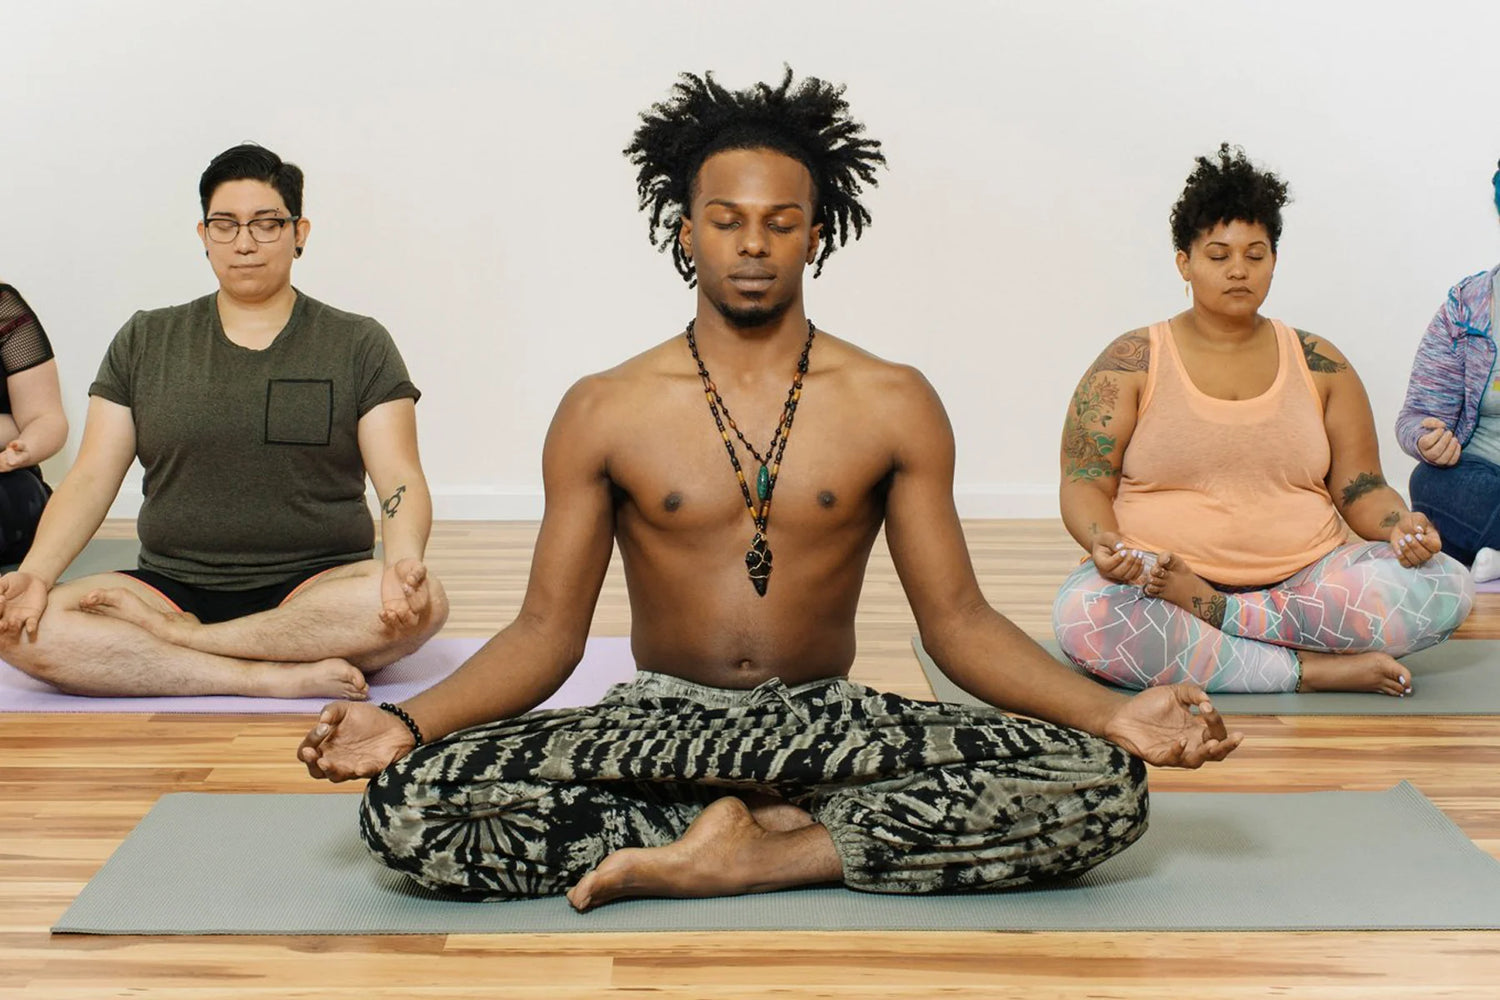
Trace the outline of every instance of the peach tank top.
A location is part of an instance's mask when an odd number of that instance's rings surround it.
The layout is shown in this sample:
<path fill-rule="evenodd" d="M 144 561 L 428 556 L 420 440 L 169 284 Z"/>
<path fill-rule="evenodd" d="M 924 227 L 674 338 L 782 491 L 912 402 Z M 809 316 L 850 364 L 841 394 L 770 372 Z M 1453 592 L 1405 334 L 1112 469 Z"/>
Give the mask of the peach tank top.
<path fill-rule="evenodd" d="M 1324 483 L 1331 463 L 1322 403 L 1294 331 L 1273 319 L 1279 350 L 1277 376 L 1265 393 L 1247 400 L 1222 400 L 1201 392 L 1187 376 L 1166 321 L 1149 327 L 1151 359 L 1134 432 L 1127 446 L 1114 510 L 1126 544 L 1154 551 L 1169 550 L 1182 556 L 1201 577 L 1235 587 L 1276 583 L 1319 559 L 1344 542 L 1344 529 Z"/>

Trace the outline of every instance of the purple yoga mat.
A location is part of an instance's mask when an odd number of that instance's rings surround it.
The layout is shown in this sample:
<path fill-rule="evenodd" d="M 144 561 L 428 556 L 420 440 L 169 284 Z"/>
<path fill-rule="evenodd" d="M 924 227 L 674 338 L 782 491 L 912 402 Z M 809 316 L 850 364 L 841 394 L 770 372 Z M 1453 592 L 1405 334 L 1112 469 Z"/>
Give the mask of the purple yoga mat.
<path fill-rule="evenodd" d="M 138 698 L 91 697 L 64 694 L 0 661 L 0 712 L 50 712 L 179 713 L 222 714 L 314 714 L 330 699 L 274 699 L 231 696 L 144 697 Z M 370 701 L 398 702 L 418 693 L 450 674 L 487 640 L 480 638 L 439 638 L 429 641 L 422 649 L 382 670 L 371 678 Z M 612 685 L 630 680 L 635 670 L 628 637 L 590 638 L 582 661 L 556 694 L 539 708 L 573 707 L 594 704 Z"/>
<path fill-rule="evenodd" d="M 1484 593 L 1500 593 L 1500 578 L 1492 580 L 1476 583 L 1475 588 L 1477 592 Z"/>

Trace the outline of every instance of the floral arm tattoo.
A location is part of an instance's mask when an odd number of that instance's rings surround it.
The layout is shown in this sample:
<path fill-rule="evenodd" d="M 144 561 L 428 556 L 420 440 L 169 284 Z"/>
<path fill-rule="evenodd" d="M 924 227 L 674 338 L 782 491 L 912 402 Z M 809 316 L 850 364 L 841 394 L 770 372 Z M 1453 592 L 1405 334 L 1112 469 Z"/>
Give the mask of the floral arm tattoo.
<path fill-rule="evenodd" d="M 1063 433 L 1064 475 L 1072 481 L 1090 481 L 1118 476 L 1118 470 L 1108 457 L 1116 451 L 1117 437 L 1104 432 L 1113 418 L 1120 391 L 1119 381 L 1108 376 L 1110 372 L 1130 373 L 1146 371 L 1149 366 L 1149 341 L 1143 331 L 1136 331 L 1117 339 L 1102 352 L 1080 381 L 1071 401 Z"/>
<path fill-rule="evenodd" d="M 406 485 L 400 485 L 390 497 L 383 502 L 381 506 L 386 518 L 394 518 L 400 505 L 402 497 L 406 489 Z"/>

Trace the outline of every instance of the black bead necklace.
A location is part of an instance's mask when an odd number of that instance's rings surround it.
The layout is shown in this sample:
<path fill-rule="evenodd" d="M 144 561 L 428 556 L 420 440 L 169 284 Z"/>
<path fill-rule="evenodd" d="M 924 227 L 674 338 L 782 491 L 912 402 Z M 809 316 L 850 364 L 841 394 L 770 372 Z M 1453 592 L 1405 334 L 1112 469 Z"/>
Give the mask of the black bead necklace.
<path fill-rule="evenodd" d="M 772 553 L 765 538 L 773 492 L 801 393 L 803 379 L 808 370 L 808 358 L 815 334 L 814 322 L 808 320 L 808 333 L 784 407 L 771 441 L 763 455 L 747 441 L 731 416 L 699 354 L 694 334 L 694 320 L 688 323 L 684 334 L 704 386 L 704 393 L 714 420 L 723 440 L 756 531 L 745 557 L 749 578 L 759 596 L 765 596 L 772 565 Z M 755 502 L 730 435 L 730 429 L 760 465 L 756 480 Z"/>

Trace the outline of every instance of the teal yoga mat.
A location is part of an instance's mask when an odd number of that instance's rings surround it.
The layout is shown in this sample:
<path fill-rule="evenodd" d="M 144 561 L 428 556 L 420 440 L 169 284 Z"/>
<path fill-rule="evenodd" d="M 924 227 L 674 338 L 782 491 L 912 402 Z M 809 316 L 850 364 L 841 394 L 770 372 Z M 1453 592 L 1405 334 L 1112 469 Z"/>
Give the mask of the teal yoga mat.
<path fill-rule="evenodd" d="M 433 934 L 437 933 L 806 930 L 1127 930 L 1500 929 L 1500 864 L 1483 852 L 1412 786 L 1404 783 L 1386 791 L 1282 794 L 1168 793 L 1153 795 L 1150 828 L 1139 842 L 1072 883 L 1021 891 L 920 897 L 875 895 L 831 887 L 710 900 L 626 900 L 578 915 L 560 897 L 505 903 L 460 902 L 436 898 L 379 865 L 366 851 L 357 833 L 357 797 L 345 794 L 269 795 L 170 794 L 159 801 L 52 928 L 57 933 L 122 934 Z"/>
<path fill-rule="evenodd" d="M 1225 715 L 1500 715 L 1500 640 L 1451 640 L 1401 659 L 1401 663 L 1410 667 L 1414 693 L 1402 699 L 1375 693 L 1324 692 L 1261 694 L 1239 693 L 1214 693 L 1213 704 Z M 986 704 L 960 688 L 930 659 L 917 636 L 911 641 L 919 663 L 938 701 L 970 705 Z M 1063 658 L 1054 639 L 1039 643 L 1068 668 L 1085 676 L 1092 676 Z"/>

